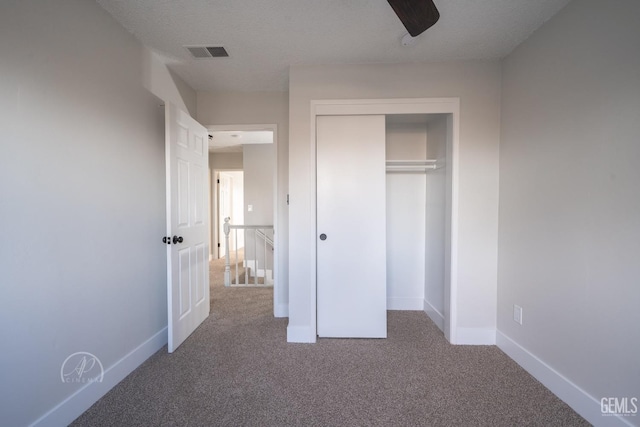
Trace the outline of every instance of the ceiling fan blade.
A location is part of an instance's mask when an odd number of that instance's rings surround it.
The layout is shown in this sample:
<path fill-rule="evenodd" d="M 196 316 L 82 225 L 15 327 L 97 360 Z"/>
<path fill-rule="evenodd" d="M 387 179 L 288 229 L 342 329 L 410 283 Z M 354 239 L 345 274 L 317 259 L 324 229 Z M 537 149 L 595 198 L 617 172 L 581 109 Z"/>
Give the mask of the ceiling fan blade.
<path fill-rule="evenodd" d="M 387 0 L 411 36 L 416 37 L 427 29 L 434 25 L 439 20 L 440 15 L 433 1 L 434 0 Z"/>

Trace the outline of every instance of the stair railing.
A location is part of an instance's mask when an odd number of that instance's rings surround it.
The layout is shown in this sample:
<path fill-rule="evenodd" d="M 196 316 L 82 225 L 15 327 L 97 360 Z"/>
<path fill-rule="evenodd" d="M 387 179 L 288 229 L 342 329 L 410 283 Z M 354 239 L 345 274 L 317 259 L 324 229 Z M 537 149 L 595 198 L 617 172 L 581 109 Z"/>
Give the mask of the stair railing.
<path fill-rule="evenodd" d="M 247 225 L 231 224 L 228 216 L 224 221 L 223 229 L 225 236 L 225 261 L 224 282 L 225 286 L 264 287 L 273 286 L 273 257 L 274 245 L 272 225 Z M 236 244 L 234 249 L 235 281 L 231 276 L 231 258 L 230 235 L 233 229 Z M 242 235 L 244 254 L 242 263 L 240 265 L 238 251 L 239 247 L 238 230 L 244 231 Z M 244 268 L 244 283 L 240 283 L 240 266 Z M 259 283 L 259 277 L 263 278 L 262 283 Z M 250 282 L 253 277 L 253 283 Z"/>

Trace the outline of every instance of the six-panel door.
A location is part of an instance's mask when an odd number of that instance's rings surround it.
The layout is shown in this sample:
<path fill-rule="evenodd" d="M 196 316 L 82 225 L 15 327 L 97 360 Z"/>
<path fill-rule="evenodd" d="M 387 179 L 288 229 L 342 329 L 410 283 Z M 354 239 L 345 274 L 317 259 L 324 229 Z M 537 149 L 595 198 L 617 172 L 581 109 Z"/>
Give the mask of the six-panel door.
<path fill-rule="evenodd" d="M 173 352 L 207 317 L 210 309 L 209 290 L 208 257 L 209 249 L 208 200 L 209 188 L 207 183 L 208 171 L 208 139 L 206 129 L 187 114 L 168 102 L 166 108 L 166 139 L 167 185 L 167 232 L 172 241 L 168 248 L 168 352 Z"/>

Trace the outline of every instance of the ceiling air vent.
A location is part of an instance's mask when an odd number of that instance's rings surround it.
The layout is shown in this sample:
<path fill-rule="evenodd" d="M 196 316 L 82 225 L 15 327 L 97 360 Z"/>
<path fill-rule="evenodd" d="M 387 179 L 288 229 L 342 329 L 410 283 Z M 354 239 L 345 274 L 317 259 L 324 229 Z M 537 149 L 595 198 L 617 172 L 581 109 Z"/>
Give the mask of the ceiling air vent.
<path fill-rule="evenodd" d="M 187 50 L 191 53 L 193 57 L 199 59 L 221 57 L 228 57 L 229 55 L 224 47 L 217 47 L 195 46 L 185 46 Z"/>

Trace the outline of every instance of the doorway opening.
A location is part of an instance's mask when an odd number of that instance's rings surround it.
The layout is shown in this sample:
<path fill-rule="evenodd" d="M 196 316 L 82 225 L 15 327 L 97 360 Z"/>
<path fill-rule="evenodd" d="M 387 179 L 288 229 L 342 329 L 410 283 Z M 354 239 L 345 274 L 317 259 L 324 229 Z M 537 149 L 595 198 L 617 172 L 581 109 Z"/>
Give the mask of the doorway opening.
<path fill-rule="evenodd" d="M 434 151 L 446 153 L 443 159 L 404 159 L 406 153 L 402 153 L 402 160 L 395 160 L 392 151 L 386 162 L 386 171 L 405 173 L 414 168 L 439 170 L 441 175 L 425 184 L 428 191 L 435 189 L 438 194 L 437 215 L 433 217 L 438 223 L 437 255 L 432 257 L 438 264 L 434 275 L 439 288 L 432 289 L 431 283 L 424 283 L 424 292 L 432 292 L 437 295 L 438 303 L 435 308 L 425 297 L 422 308 L 443 332 L 448 341 L 454 344 L 458 343 L 457 311 L 458 185 L 459 98 L 413 98 L 408 99 L 373 99 L 317 100 L 311 101 L 312 166 L 314 170 L 312 185 L 316 190 L 312 202 L 312 210 L 318 214 L 318 195 L 320 186 L 327 177 L 318 175 L 318 153 L 320 145 L 318 141 L 318 119 L 323 116 L 335 117 L 346 116 L 377 116 L 388 117 L 387 123 L 392 127 L 400 127 L 400 133 L 408 133 L 406 127 L 414 122 L 429 117 L 441 131 L 437 138 L 443 143 Z M 311 247 L 310 266 L 312 281 L 310 325 L 306 342 L 315 342 L 318 335 L 319 290 L 318 285 L 318 266 L 322 253 L 317 249 L 318 243 L 313 239 Z M 413 302 L 402 298 L 397 301 L 391 299 L 389 304 L 401 309 L 413 308 Z M 319 231 L 318 220 L 313 226 L 314 235 L 323 240 L 325 230 Z M 359 152 L 355 152 L 353 161 L 359 161 Z M 420 268 L 426 268 L 432 264 L 428 263 Z M 431 207 L 425 205 L 425 211 Z"/>
<path fill-rule="evenodd" d="M 225 257 L 228 251 L 241 250 L 244 246 L 244 231 L 239 229 L 238 233 L 231 233 L 229 237 L 229 246 L 228 248 L 224 232 L 224 223 L 225 218 L 229 218 L 232 224 L 244 224 L 244 172 L 241 170 L 217 170 L 215 173 L 215 183 L 217 194 L 217 208 L 215 212 L 216 217 L 215 221 L 216 225 L 216 229 L 217 243 L 214 239 L 214 245 L 213 257 L 219 259 Z"/>
<path fill-rule="evenodd" d="M 281 293 L 278 279 L 279 243 L 276 232 L 277 226 L 277 124 L 265 125 L 212 125 L 207 127 L 210 136 L 209 145 L 210 166 L 212 182 L 211 207 L 211 239 L 212 245 L 211 260 L 220 259 L 228 253 L 232 264 L 237 251 L 241 253 L 243 258 L 240 266 L 235 271 L 245 271 L 246 283 L 274 286 L 274 315 L 280 318 L 276 309 L 279 304 L 275 297 Z M 225 218 L 230 218 L 226 226 L 230 228 L 228 248 L 226 243 Z M 231 278 L 227 286 L 239 285 Z"/>

